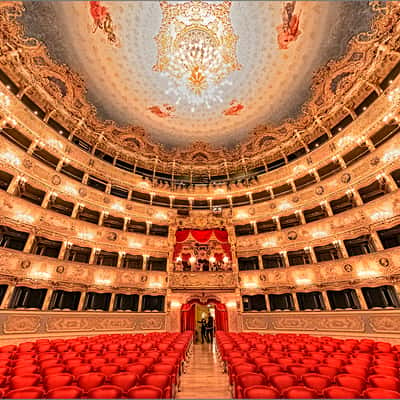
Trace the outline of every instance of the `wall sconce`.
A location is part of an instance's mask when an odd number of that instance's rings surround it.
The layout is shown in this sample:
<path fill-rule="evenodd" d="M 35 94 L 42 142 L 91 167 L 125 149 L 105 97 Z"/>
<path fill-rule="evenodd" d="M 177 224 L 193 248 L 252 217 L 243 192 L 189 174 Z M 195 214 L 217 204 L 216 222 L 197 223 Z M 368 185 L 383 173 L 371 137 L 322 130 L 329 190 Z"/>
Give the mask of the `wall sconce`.
<path fill-rule="evenodd" d="M 209 259 L 210 263 L 213 264 L 216 262 L 216 258 L 213 256 L 212 255 Z"/>
<path fill-rule="evenodd" d="M 30 276 L 30 277 L 34 279 L 38 279 L 49 280 L 51 278 L 51 274 L 49 272 L 41 271 L 31 271 Z"/>
<path fill-rule="evenodd" d="M 78 196 L 79 193 L 77 189 L 74 187 L 70 185 L 65 185 L 64 187 L 64 191 L 69 194 L 73 196 Z"/>
<path fill-rule="evenodd" d="M 290 209 L 293 206 L 290 203 L 286 202 L 282 202 L 279 207 L 279 209 L 283 211 L 286 210 Z"/>
<path fill-rule="evenodd" d="M 99 248 L 94 248 L 93 250 L 95 254 L 96 254 L 100 253 L 101 249 Z"/>
<path fill-rule="evenodd" d="M 160 282 L 150 282 L 149 285 L 150 288 L 162 288 L 162 283 Z"/>
<path fill-rule="evenodd" d="M 376 212 L 371 215 L 370 214 L 370 219 L 374 221 L 379 221 L 391 218 L 393 215 L 394 214 L 390 211 L 379 211 L 377 212 Z"/>
<path fill-rule="evenodd" d="M 64 147 L 61 141 L 54 139 L 48 139 L 46 142 L 47 146 L 59 151 L 63 151 Z"/>
<path fill-rule="evenodd" d="M 126 252 L 124 251 L 120 251 L 118 252 L 121 257 L 124 257 L 126 254 Z"/>
<path fill-rule="evenodd" d="M 182 262 L 182 259 L 179 255 L 176 259 L 176 262 L 179 262 L 177 263 Z"/>
<path fill-rule="evenodd" d="M 156 212 L 154 215 L 155 218 L 161 220 L 166 220 L 167 218 L 166 214 L 162 212 Z"/>
<path fill-rule="evenodd" d="M 4 93 L 2 92 L 0 92 L 0 105 L 5 108 L 8 108 L 10 106 L 11 102 L 10 97 Z"/>
<path fill-rule="evenodd" d="M 243 286 L 246 288 L 250 289 L 254 289 L 259 287 L 258 286 L 256 282 L 244 282 Z"/>
<path fill-rule="evenodd" d="M 226 264 L 229 262 L 229 258 L 226 256 L 224 256 L 223 259 L 223 263 Z"/>
<path fill-rule="evenodd" d="M 240 211 L 236 214 L 236 218 L 239 219 L 244 219 L 248 218 L 248 213 L 244 211 Z"/>
<path fill-rule="evenodd" d="M 226 303 L 226 307 L 231 308 L 232 308 L 236 309 L 237 305 L 238 304 L 234 301 L 229 301 L 227 302 Z"/>
<path fill-rule="evenodd" d="M 143 247 L 144 246 L 140 243 L 132 240 L 130 241 L 129 242 L 129 247 L 132 248 L 138 248 L 138 249 Z"/>
<path fill-rule="evenodd" d="M 94 234 L 89 232 L 78 232 L 77 236 L 81 239 L 88 240 L 93 240 L 94 238 Z"/>
<path fill-rule="evenodd" d="M 124 207 L 120 204 L 118 203 L 114 203 L 111 207 L 113 210 L 121 212 L 124 212 Z"/>
<path fill-rule="evenodd" d="M 0 157 L 0 162 L 7 164 L 9 164 L 15 167 L 19 167 L 21 164 L 21 162 L 18 156 L 16 156 L 13 152 L 9 151 L 5 151 L 7 152 L 1 154 Z"/>
<path fill-rule="evenodd" d="M 178 301 L 173 301 L 175 300 L 171 301 L 170 306 L 172 308 L 179 308 L 181 307 L 181 303 Z"/>
<path fill-rule="evenodd" d="M 361 278 L 371 278 L 379 276 L 379 272 L 372 270 L 361 270 L 357 272 L 357 276 Z"/>
<path fill-rule="evenodd" d="M 311 284 L 312 282 L 313 281 L 309 278 L 299 278 L 295 280 L 296 285 L 302 286 L 306 286 Z"/>
<path fill-rule="evenodd" d="M 189 258 L 189 260 L 190 264 L 194 264 L 196 261 L 196 257 L 192 256 Z"/>
<path fill-rule="evenodd" d="M 277 245 L 276 241 L 275 241 L 269 240 L 271 241 L 267 241 L 263 242 L 262 246 L 265 248 L 270 247 L 276 247 Z"/>
<path fill-rule="evenodd" d="M 32 224 L 34 221 L 35 220 L 33 216 L 26 214 L 19 214 L 14 217 L 19 221 L 19 222 L 28 224 Z"/>
<path fill-rule="evenodd" d="M 324 231 L 315 231 L 317 232 L 312 232 L 311 234 L 314 239 L 322 238 L 327 236 L 327 233 Z"/>
<path fill-rule="evenodd" d="M 388 151 L 383 155 L 382 160 L 383 161 L 386 163 L 390 163 L 399 159 L 400 157 L 400 150 L 396 149 L 394 149 L 389 151 Z"/>
<path fill-rule="evenodd" d="M 112 284 L 110 283 L 112 283 L 110 279 L 104 279 L 98 278 L 94 280 L 97 285 L 108 286 Z"/>

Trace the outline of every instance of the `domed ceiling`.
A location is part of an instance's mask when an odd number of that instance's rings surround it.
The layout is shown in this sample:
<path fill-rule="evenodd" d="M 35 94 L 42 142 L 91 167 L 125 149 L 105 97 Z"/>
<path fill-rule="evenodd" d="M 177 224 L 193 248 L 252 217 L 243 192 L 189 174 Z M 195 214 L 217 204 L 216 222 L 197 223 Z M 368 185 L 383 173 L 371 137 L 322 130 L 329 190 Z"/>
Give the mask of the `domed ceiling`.
<path fill-rule="evenodd" d="M 191 2 L 73 2 L 24 2 L 25 11 L 20 18 L 27 36 L 37 38 L 47 46 L 50 57 L 58 63 L 66 65 L 81 76 L 87 89 L 87 100 L 95 106 L 99 120 L 112 120 L 121 126 L 133 125 L 143 127 L 152 140 L 168 148 L 189 146 L 194 142 L 202 141 L 212 145 L 230 148 L 243 141 L 259 126 L 266 124 L 276 126 L 288 119 L 294 119 L 302 114 L 302 106 L 310 99 L 313 74 L 330 61 L 338 59 L 345 54 L 350 39 L 359 33 L 370 31 L 374 13 L 367 1 L 281 2 L 277 1 Z M 192 58 L 204 58 L 203 71 L 191 67 L 189 75 L 177 79 L 177 72 L 188 64 L 184 50 L 193 51 Z M 165 53 L 178 38 L 181 44 L 175 46 L 175 60 Z M 199 102 L 199 92 L 208 97 Z"/>

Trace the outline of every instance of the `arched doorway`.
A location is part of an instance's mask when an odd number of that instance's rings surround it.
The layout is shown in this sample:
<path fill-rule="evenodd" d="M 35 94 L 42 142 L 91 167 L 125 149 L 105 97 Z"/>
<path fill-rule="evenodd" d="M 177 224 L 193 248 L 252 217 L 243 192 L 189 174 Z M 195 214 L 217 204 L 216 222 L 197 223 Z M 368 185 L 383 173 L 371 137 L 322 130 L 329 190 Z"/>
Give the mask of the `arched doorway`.
<path fill-rule="evenodd" d="M 205 301 L 201 301 L 197 298 L 193 299 L 182 305 L 181 310 L 181 331 L 192 330 L 196 330 L 198 324 L 196 317 L 196 305 L 200 305 L 205 306 L 213 305 L 215 310 L 215 329 L 217 330 L 228 331 L 228 316 L 226 306 L 218 300 L 213 298 L 210 298 Z"/>

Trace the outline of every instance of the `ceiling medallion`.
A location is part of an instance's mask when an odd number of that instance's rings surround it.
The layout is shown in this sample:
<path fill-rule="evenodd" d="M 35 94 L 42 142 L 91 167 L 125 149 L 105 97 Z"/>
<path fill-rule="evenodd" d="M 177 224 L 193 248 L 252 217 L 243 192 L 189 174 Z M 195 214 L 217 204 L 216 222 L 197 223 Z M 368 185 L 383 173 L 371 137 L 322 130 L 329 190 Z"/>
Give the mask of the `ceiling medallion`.
<path fill-rule="evenodd" d="M 169 80 L 166 94 L 174 97 L 176 106 L 185 102 L 190 108 L 193 113 L 198 106 L 205 106 L 210 109 L 212 104 L 223 101 L 223 87 L 232 84 L 228 78 L 231 73 L 240 69 L 241 67 L 237 60 L 236 47 L 238 36 L 234 33 L 230 16 L 231 1 L 223 1 L 209 2 L 196 0 L 182 3 L 172 3 L 165 1 L 160 1 L 163 17 L 159 33 L 155 38 L 158 50 L 157 61 L 152 70 L 162 73 Z"/>

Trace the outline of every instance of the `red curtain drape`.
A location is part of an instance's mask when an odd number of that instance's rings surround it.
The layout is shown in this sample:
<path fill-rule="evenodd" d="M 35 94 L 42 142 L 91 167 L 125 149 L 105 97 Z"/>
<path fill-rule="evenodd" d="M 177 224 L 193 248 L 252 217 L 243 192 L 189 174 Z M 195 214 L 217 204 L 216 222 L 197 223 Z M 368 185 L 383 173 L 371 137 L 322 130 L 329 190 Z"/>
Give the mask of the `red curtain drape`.
<path fill-rule="evenodd" d="M 186 304 L 182 305 L 181 312 L 181 331 L 183 332 L 189 330 L 194 331 L 196 327 L 195 318 L 195 308 L 193 303 L 191 304 L 187 303 L 189 304 Z"/>
<path fill-rule="evenodd" d="M 195 304 L 201 304 L 199 300 L 196 299 L 182 305 L 181 310 L 181 331 L 192 330 L 193 332 L 196 328 L 195 311 Z M 226 306 L 218 301 L 213 299 L 207 300 L 207 304 L 215 304 L 215 322 L 214 320 L 216 330 L 228 331 L 228 318 Z"/>
<path fill-rule="evenodd" d="M 204 243 L 208 242 L 213 234 L 219 242 L 224 243 L 228 243 L 228 234 L 226 230 L 212 229 L 203 230 L 189 229 L 180 230 L 176 231 L 176 243 L 180 243 L 185 242 L 188 238 L 190 234 L 196 242 Z"/>
<path fill-rule="evenodd" d="M 215 322 L 216 330 L 226 331 L 227 333 L 228 329 L 228 319 L 227 310 L 225 305 L 221 303 L 216 303 L 215 306 Z"/>

